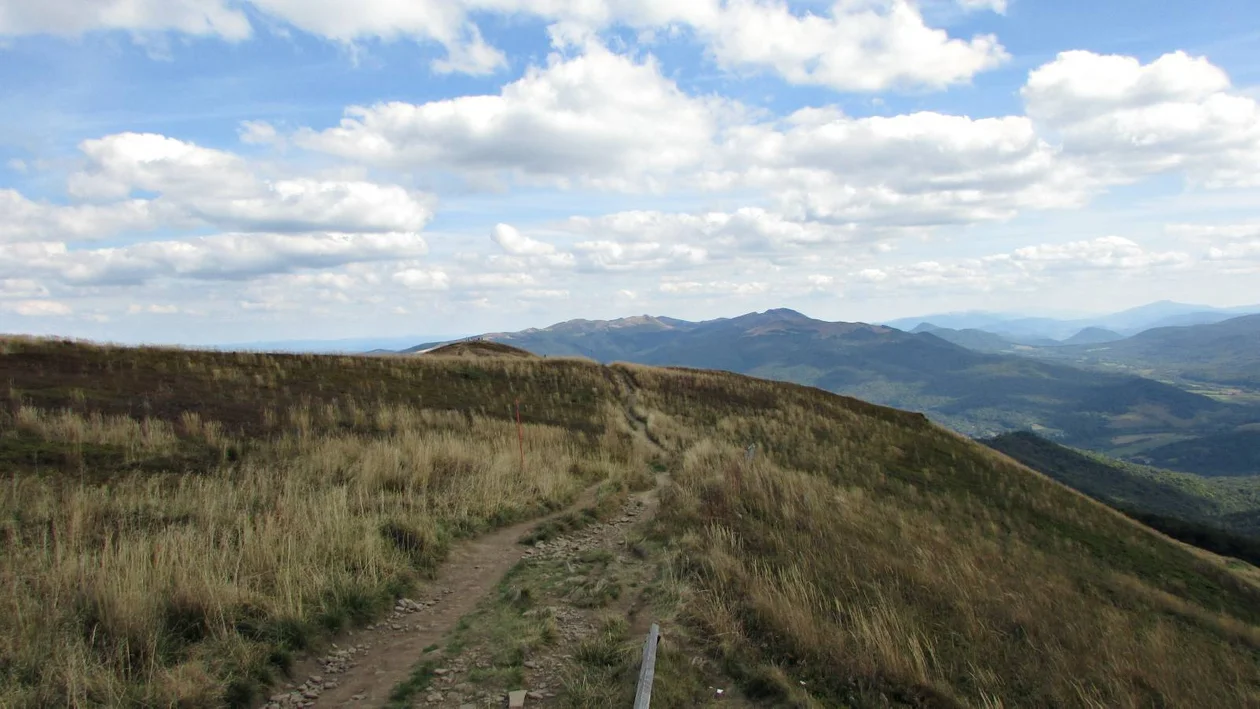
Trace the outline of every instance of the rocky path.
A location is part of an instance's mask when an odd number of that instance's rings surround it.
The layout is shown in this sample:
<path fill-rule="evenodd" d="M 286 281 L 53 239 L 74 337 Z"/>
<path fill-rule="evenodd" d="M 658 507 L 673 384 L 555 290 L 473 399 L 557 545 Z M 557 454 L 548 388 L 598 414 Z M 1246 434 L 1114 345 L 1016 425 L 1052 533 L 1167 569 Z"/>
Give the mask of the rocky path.
<path fill-rule="evenodd" d="M 640 595 L 654 568 L 634 556 L 632 539 L 642 523 L 651 519 L 657 508 L 656 488 L 631 495 L 616 514 L 607 520 L 532 546 L 520 548 L 517 556 L 525 561 L 515 581 L 534 590 L 530 609 L 524 612 L 527 622 L 536 621 L 555 629 L 552 636 L 519 659 L 519 680 L 508 686 L 486 686 L 477 679 L 496 667 L 497 646 L 503 635 L 481 625 L 494 622 L 495 615 L 484 611 L 471 619 L 470 641 L 457 652 L 440 656 L 441 668 L 428 689 L 416 698 L 415 706 L 469 709 L 509 706 L 507 693 L 511 688 L 525 691 L 525 705 L 531 709 L 557 706 L 575 653 L 611 617 L 626 618 L 635 637 L 651 623 L 650 612 L 638 613 L 642 605 Z"/>
<path fill-rule="evenodd" d="M 363 630 L 349 632 L 341 636 L 325 656 L 307 659 L 295 666 L 293 676 L 297 681 L 276 690 L 265 705 L 266 709 L 289 709 L 299 707 L 378 707 L 385 704 L 394 686 L 407 678 L 427 648 L 437 644 L 451 631 L 462 616 L 467 615 L 523 555 L 518 539 L 541 521 L 532 519 L 456 545 L 449 557 L 438 569 L 435 580 L 424 585 L 416 600 L 402 599 L 386 619 Z M 590 504 L 596 488 L 592 486 L 573 505 L 544 519 L 556 517 Z"/>

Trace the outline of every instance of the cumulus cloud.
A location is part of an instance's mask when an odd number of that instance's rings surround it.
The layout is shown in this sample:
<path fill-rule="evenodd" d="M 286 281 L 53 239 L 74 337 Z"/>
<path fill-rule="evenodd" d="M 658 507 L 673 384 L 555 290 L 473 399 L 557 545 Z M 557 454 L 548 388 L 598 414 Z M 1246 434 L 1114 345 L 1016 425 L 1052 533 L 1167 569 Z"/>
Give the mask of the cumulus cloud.
<path fill-rule="evenodd" d="M 56 317 L 72 315 L 73 310 L 70 306 L 62 302 L 53 300 L 23 300 L 10 302 L 0 301 L 0 310 L 28 317 Z"/>
<path fill-rule="evenodd" d="M 579 267 L 588 270 L 618 271 L 689 268 L 747 257 L 789 260 L 810 250 L 834 246 L 859 237 L 859 230 L 852 227 L 813 222 L 797 222 L 763 208 L 748 207 L 729 212 L 677 213 L 640 210 L 615 213 L 596 218 L 574 217 L 559 226 L 565 231 L 585 238 L 573 246 Z"/>
<path fill-rule="evenodd" d="M 987 10 L 1002 14 L 1006 13 L 1007 7 L 1007 0 L 957 0 L 959 6 L 968 11 L 976 11 Z"/>
<path fill-rule="evenodd" d="M 428 246 L 420 235 L 409 233 L 329 234 L 224 234 L 180 240 L 145 242 L 122 247 L 70 250 L 62 243 L 28 243 L 0 246 L 0 276 L 18 277 L 33 273 L 71 285 L 137 285 L 159 278 L 184 278 L 214 280 L 243 280 L 265 274 L 327 268 L 350 263 L 412 258 L 425 254 Z"/>
<path fill-rule="evenodd" d="M 260 11 L 309 33 L 340 42 L 347 43 L 371 39 L 387 41 L 406 39 L 437 42 L 446 48 L 449 56 L 434 61 L 433 68 L 440 73 L 459 72 L 474 74 L 490 73 L 507 63 L 502 52 L 485 43 L 478 28 L 467 17 L 473 3 L 444 0 L 350 0 L 312 2 L 308 0 L 249 0 Z"/>
<path fill-rule="evenodd" d="M 240 123 L 238 130 L 238 134 L 241 141 L 247 144 L 274 144 L 280 142 L 279 133 L 271 123 L 264 121 L 251 121 L 247 120 Z"/>
<path fill-rule="evenodd" d="M 719 281 L 665 281 L 659 284 L 658 289 L 661 293 L 680 296 L 745 296 L 756 295 L 768 292 L 771 288 L 768 283 L 756 281 L 752 282 L 739 282 L 723 280 Z"/>
<path fill-rule="evenodd" d="M 1023 117 L 975 119 L 930 112 L 884 117 L 851 118 L 835 108 L 806 108 L 776 123 L 751 125 L 728 131 L 722 147 L 726 169 L 705 174 L 702 179 L 712 188 L 753 187 L 771 192 L 783 212 L 797 220 L 912 226 L 963 223 L 1010 218 L 1022 210 L 1078 206 L 1086 202 L 1097 184 L 1077 167 L 1059 160 L 1057 150 L 1037 135 L 1031 121 Z"/>
<path fill-rule="evenodd" d="M 711 103 L 689 97 L 663 75 L 654 59 L 638 62 L 593 43 L 579 56 L 568 58 L 553 53 L 546 67 L 530 67 L 522 78 L 504 86 L 498 95 L 466 96 L 420 104 L 396 102 L 349 108 L 339 126 L 321 131 L 301 130 L 295 140 L 304 147 L 374 164 L 411 169 L 443 168 L 471 173 L 506 172 L 564 184 L 574 180 L 588 183 L 626 185 L 645 175 L 668 173 L 699 162 L 711 140 L 716 123 Z"/>
<path fill-rule="evenodd" d="M 66 242 L 97 239 L 160 229 L 216 228 L 234 232 L 288 233 L 413 233 L 422 230 L 432 216 L 433 199 L 400 186 L 348 180 L 320 180 L 308 178 L 264 179 L 241 157 L 159 135 L 125 133 L 83 142 L 85 165 L 68 179 L 69 194 L 78 201 L 67 204 L 31 200 L 14 189 L 0 189 L 0 211 L 6 215 L 0 226 L 0 242 L 36 243 L 45 241 L 59 249 Z"/>
<path fill-rule="evenodd" d="M 0 0 L 0 36 L 13 36 L 33 34 L 47 34 L 74 36 L 97 30 L 125 30 L 131 32 L 175 31 L 190 35 L 215 36 L 231 41 L 243 40 L 251 35 L 251 26 L 244 12 L 225 0 L 42 0 L 36 3 L 25 0 Z"/>
<path fill-rule="evenodd" d="M 0 242 L 50 240 L 72 240 L 101 238 L 125 231 L 149 230 L 158 224 L 158 213 L 147 200 L 128 200 L 106 205 L 85 204 L 75 205 L 60 205 L 29 200 L 17 191 L 10 189 L 0 189 L 0 213 L 4 214 L 4 219 L 0 221 Z"/>
<path fill-rule="evenodd" d="M 528 256 L 553 254 L 557 251 L 553 245 L 536 240 L 523 235 L 511 225 L 500 223 L 495 226 L 492 232 L 492 240 L 502 248 L 507 254 Z"/>
<path fill-rule="evenodd" d="M 999 66 L 1009 56 L 993 35 L 980 35 L 968 40 L 950 38 L 946 31 L 928 27 L 917 7 L 908 0 L 836 0 L 828 15 L 796 15 L 785 2 L 770 0 L 730 0 L 709 24 L 698 26 L 697 31 L 708 38 L 711 52 L 721 66 L 752 67 L 771 69 L 791 83 L 820 85 L 847 91 L 878 91 L 900 87 L 923 87 L 939 89 L 970 80 L 976 73 Z"/>
<path fill-rule="evenodd" d="M 843 90 L 871 91 L 899 87 L 941 88 L 964 81 L 1007 60 L 1007 54 L 993 35 L 979 35 L 969 39 L 951 38 L 946 31 L 929 27 L 913 0 L 835 0 L 824 14 L 794 12 L 784 0 L 700 0 L 693 2 L 669 2 L 662 0 L 395 0 L 245 0 L 255 13 L 338 43 L 408 40 L 438 43 L 448 54 L 432 62 L 433 71 L 488 74 L 506 65 L 502 51 L 487 44 L 472 16 L 476 14 L 528 15 L 556 24 L 553 36 L 561 44 L 613 26 L 625 26 L 647 33 L 684 26 L 705 44 L 715 61 L 725 68 L 769 70 L 794 83 L 820 85 Z M 173 31 L 240 41 L 252 34 L 248 17 L 237 5 L 220 0 L 52 0 L 35 4 L 20 0 L 0 0 L 0 36 L 50 32 L 65 35 L 112 29 L 136 32 Z M 1005 0 L 958 0 L 962 8 L 1005 10 Z"/>
<path fill-rule="evenodd" d="M 1205 260 L 1226 268 L 1240 268 L 1249 273 L 1260 268 L 1260 223 L 1242 223 L 1240 224 L 1185 224 L 1171 225 L 1167 231 L 1193 242 L 1205 249 L 1204 256 Z"/>
<path fill-rule="evenodd" d="M 1184 172 L 1191 179 L 1210 186 L 1260 184 L 1260 175 L 1254 167 L 1260 162 L 1260 106 L 1254 98 L 1232 92 L 1228 75 L 1205 58 L 1174 51 L 1144 65 L 1133 57 L 1097 54 L 1086 51 L 1070 51 L 1032 72 L 1022 91 L 1029 116 L 1061 142 L 1066 156 L 1083 161 L 1105 178 L 1116 182 L 1131 181 L 1148 174 L 1176 170 Z"/>
<path fill-rule="evenodd" d="M 352 233 L 368 231 L 419 231 L 432 217 L 431 199 L 398 186 L 356 181 L 309 179 L 263 179 L 249 163 L 238 155 L 155 134 L 122 133 L 86 141 L 80 146 L 88 162 L 83 169 L 71 175 L 67 183 L 71 195 L 86 199 L 115 199 L 127 197 L 138 191 L 156 192 L 159 196 L 150 201 L 134 201 L 132 211 L 157 210 L 169 221 L 246 231 L 302 232 L 320 230 Z"/>
<path fill-rule="evenodd" d="M 433 269 L 410 268 L 399 271 L 393 275 L 393 280 L 410 289 L 424 291 L 442 291 L 450 288 L 450 278 L 444 271 Z"/>
<path fill-rule="evenodd" d="M 0 280 L 0 298 L 21 298 L 25 299 L 42 298 L 49 295 L 48 289 L 41 283 L 35 280 L 26 278 L 5 278 Z"/>
<path fill-rule="evenodd" d="M 1044 244 L 1017 249 L 1008 256 L 991 257 L 993 261 L 1007 261 L 1020 267 L 1041 270 L 1051 269 L 1136 271 L 1165 266 L 1180 266 L 1188 264 L 1192 260 L 1190 255 L 1178 251 L 1158 252 L 1148 251 L 1132 240 L 1117 236 L 1107 236 L 1089 240 L 1074 241 L 1062 244 Z"/>
<path fill-rule="evenodd" d="M 1107 236 L 1094 239 L 1054 244 L 1042 244 L 1019 248 L 1009 252 L 976 258 L 939 261 L 935 260 L 863 269 L 851 274 L 855 280 L 886 289 L 927 289 L 989 291 L 1033 286 L 1050 277 L 1071 279 L 1092 273 L 1108 273 L 1119 276 L 1137 274 L 1159 269 L 1175 269 L 1190 266 L 1195 261 L 1191 255 L 1176 251 L 1152 251 L 1125 237 Z"/>
<path fill-rule="evenodd" d="M 174 305 L 152 304 L 144 305 L 132 303 L 127 309 L 128 314 L 157 314 L 161 315 L 176 314 L 180 313 L 180 308 Z"/>

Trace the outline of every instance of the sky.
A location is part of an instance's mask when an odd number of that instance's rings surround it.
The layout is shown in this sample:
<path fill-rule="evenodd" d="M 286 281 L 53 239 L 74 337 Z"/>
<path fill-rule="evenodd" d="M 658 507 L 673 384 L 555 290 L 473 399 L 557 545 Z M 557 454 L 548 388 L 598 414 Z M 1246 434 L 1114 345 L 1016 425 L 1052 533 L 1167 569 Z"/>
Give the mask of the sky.
<path fill-rule="evenodd" d="M 876 321 L 944 311 L 982 310 L 1064 315 L 1115 311 L 1162 299 L 1222 306 L 1260 304 L 1260 2 L 1227 0 L 1153 4 L 1144 0 L 396 0 L 0 0 L 0 332 L 181 344 L 475 333 L 644 314 L 701 319 L 787 306 L 827 320 Z"/>

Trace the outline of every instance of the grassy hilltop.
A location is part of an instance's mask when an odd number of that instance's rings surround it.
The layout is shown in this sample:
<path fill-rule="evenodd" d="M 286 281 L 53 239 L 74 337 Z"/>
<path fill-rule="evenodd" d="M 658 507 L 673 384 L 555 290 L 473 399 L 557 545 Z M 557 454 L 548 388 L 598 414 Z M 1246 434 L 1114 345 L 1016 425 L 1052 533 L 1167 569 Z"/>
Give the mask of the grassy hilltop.
<path fill-rule="evenodd" d="M 10 339 L 3 342 L 0 370 L 9 386 L 0 421 L 0 585 L 0 706 L 246 705 L 304 649 L 335 629 L 368 621 L 435 566 L 453 540 L 560 507 L 594 484 L 613 491 L 648 487 L 652 466 L 668 472 L 653 533 L 654 561 L 669 590 L 657 602 L 669 634 L 699 639 L 701 652 L 758 705 L 807 707 L 1260 706 L 1260 594 L 1250 569 L 1186 548 L 998 454 L 912 415 L 809 388 L 721 373 L 509 356 L 354 357 L 213 353 Z M 693 665 L 666 652 L 661 676 L 681 682 Z M 527 459 L 521 468 L 513 410 L 520 399 Z"/>

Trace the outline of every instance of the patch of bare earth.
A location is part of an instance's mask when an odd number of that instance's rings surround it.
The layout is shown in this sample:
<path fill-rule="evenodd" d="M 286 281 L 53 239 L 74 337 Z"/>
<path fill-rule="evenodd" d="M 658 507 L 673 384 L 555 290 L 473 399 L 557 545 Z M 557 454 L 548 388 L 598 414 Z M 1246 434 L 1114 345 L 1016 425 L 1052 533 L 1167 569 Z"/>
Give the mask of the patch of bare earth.
<path fill-rule="evenodd" d="M 447 559 L 438 569 L 434 580 L 424 585 L 416 595 L 419 600 L 401 599 L 387 618 L 362 630 L 344 632 L 323 656 L 304 660 L 296 665 L 292 674 L 295 680 L 274 691 L 265 705 L 267 709 L 356 706 L 377 707 L 386 704 L 395 685 L 407 679 L 416 663 L 424 657 L 426 649 L 437 644 L 454 629 L 460 618 L 467 615 L 521 557 L 520 537 L 540 522 L 535 520 L 516 524 L 456 545 Z M 569 508 L 544 519 L 552 519 L 590 504 L 596 489 L 591 487 Z"/>
<path fill-rule="evenodd" d="M 662 622 L 663 636 L 653 708 L 705 706 L 752 707 L 708 661 L 688 649 L 692 645 L 670 615 L 671 602 L 662 586 L 659 550 L 652 549 L 645 532 L 657 509 L 656 489 L 630 495 L 623 505 L 603 520 L 520 549 L 519 561 L 469 615 L 460 622 L 443 648 L 430 654 L 426 663 L 435 670 L 430 682 L 411 699 L 410 706 L 473 709 L 508 706 L 508 691 L 525 690 L 527 708 L 629 706 L 633 699 L 643 641 L 652 622 Z"/>

